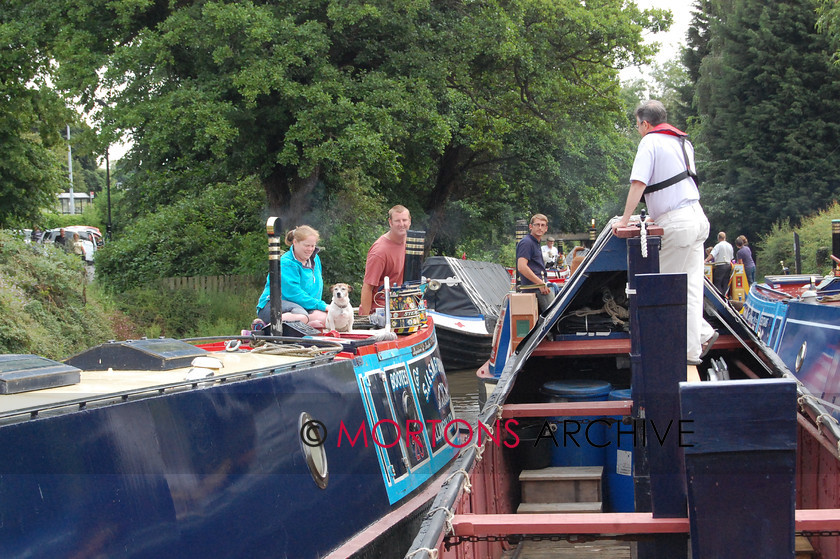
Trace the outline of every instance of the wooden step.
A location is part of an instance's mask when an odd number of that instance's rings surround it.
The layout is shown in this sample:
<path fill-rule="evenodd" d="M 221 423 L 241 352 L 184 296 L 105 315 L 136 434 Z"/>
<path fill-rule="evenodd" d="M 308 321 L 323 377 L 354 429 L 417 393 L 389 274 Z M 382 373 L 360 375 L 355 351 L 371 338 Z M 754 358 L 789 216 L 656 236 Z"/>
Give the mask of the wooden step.
<path fill-rule="evenodd" d="M 818 555 L 807 537 L 803 536 L 796 536 L 795 541 L 795 555 L 796 559 L 817 559 Z"/>
<path fill-rule="evenodd" d="M 598 513 L 602 512 L 602 502 L 565 502 L 563 503 L 521 503 L 516 512 L 522 514 L 537 513 Z"/>
<path fill-rule="evenodd" d="M 630 542 L 625 541 L 605 540 L 599 540 L 593 541 L 570 542 L 566 541 L 523 541 L 517 546 L 505 552 L 501 559 L 582 559 L 586 558 L 597 559 L 631 559 L 631 549 Z"/>
<path fill-rule="evenodd" d="M 552 467 L 535 470 L 523 470 L 519 476 L 523 503 L 557 503 L 580 502 L 602 502 L 601 489 L 602 466 L 587 466 L 585 467 Z"/>

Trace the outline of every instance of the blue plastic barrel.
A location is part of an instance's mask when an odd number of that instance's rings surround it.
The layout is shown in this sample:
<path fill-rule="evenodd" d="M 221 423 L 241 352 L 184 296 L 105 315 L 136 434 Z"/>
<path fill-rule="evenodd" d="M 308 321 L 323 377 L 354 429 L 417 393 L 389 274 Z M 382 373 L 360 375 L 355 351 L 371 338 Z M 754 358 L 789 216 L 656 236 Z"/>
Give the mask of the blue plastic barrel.
<path fill-rule="evenodd" d="M 608 431 L 608 440 L 610 444 L 606 447 L 604 488 L 605 498 L 605 512 L 635 512 L 633 475 L 634 445 L 633 424 L 621 424 L 622 416 L 613 416 L 615 422 Z M 631 400 L 631 389 L 618 389 L 610 392 L 608 399 L 612 401 Z"/>
<path fill-rule="evenodd" d="M 558 426 L 554 434 L 557 444 L 552 450 L 552 466 L 604 466 L 606 439 L 606 422 L 594 420 L 603 419 L 597 416 L 575 417 L 559 417 L 549 418 Z M 612 388 L 609 382 L 598 380 L 567 380 L 546 382 L 539 390 L 547 402 L 606 401 Z"/>

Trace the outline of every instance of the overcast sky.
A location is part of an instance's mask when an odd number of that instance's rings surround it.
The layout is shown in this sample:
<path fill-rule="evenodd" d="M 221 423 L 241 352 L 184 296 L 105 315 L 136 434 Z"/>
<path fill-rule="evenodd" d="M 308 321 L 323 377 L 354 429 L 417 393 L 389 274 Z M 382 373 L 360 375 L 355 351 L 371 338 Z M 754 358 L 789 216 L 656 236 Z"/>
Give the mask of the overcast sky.
<path fill-rule="evenodd" d="M 669 10 L 673 13 L 673 23 L 668 33 L 647 34 L 646 40 L 650 42 L 659 42 L 661 46 L 659 53 L 655 58 L 656 62 L 661 64 L 676 57 L 680 47 L 685 45 L 685 38 L 691 19 L 691 12 L 694 2 L 689 0 L 683 0 L 676 2 L 672 0 L 635 0 L 640 9 L 657 8 Z M 628 68 L 621 72 L 621 80 L 628 80 L 637 77 L 642 73 L 647 73 L 647 69 Z"/>

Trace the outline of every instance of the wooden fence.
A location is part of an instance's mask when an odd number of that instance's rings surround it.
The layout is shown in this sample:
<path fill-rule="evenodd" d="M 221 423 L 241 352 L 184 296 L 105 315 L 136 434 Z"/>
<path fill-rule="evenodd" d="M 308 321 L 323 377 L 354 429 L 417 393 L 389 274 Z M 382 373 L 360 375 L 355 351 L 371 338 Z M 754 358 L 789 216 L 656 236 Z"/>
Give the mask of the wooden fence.
<path fill-rule="evenodd" d="M 215 276 L 170 277 L 161 279 L 161 285 L 165 288 L 170 290 L 191 289 L 206 293 L 217 293 L 221 292 L 240 293 L 262 287 L 265 281 L 265 275 L 223 275 Z"/>

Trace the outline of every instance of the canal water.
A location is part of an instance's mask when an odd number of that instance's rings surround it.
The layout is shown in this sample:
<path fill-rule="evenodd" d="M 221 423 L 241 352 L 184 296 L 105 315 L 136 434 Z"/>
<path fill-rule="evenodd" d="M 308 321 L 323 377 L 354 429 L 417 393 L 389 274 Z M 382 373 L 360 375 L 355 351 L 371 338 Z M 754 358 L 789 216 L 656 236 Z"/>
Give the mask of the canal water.
<path fill-rule="evenodd" d="M 446 372 L 454 414 L 457 418 L 469 421 L 472 425 L 476 424 L 480 409 L 478 395 L 478 381 L 476 375 L 476 369 L 465 369 L 463 370 L 455 370 Z"/>

